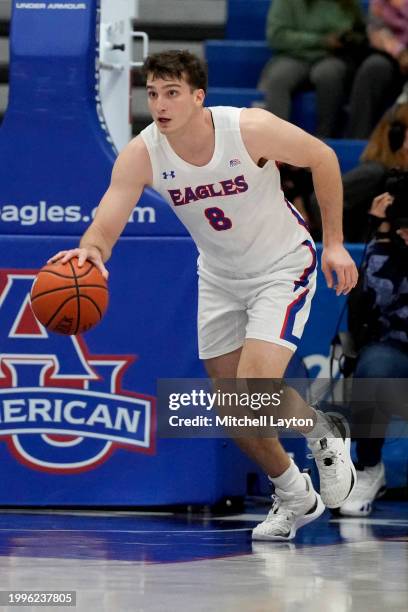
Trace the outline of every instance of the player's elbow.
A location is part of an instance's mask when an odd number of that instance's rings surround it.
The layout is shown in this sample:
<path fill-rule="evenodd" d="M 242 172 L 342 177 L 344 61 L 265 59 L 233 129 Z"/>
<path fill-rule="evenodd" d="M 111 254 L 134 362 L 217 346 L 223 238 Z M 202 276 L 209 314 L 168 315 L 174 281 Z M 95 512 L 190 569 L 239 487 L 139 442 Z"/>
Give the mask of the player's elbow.
<path fill-rule="evenodd" d="M 310 150 L 311 160 L 310 167 L 312 171 L 319 168 L 326 167 L 334 168 L 339 169 L 339 164 L 337 156 L 334 150 L 329 146 L 325 143 L 315 138 L 314 146 Z"/>

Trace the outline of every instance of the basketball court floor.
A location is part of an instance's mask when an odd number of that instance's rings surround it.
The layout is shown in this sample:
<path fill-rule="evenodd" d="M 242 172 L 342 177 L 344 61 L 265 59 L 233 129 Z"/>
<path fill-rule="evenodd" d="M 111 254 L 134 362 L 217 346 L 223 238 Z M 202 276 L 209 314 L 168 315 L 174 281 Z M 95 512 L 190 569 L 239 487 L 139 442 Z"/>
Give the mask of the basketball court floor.
<path fill-rule="evenodd" d="M 408 502 L 394 503 L 381 501 L 371 516 L 365 519 L 332 518 L 327 511 L 323 517 L 300 531 L 292 543 L 251 542 L 251 527 L 265 516 L 268 506 L 249 506 L 244 514 L 219 516 L 196 514 L 77 511 L 61 510 L 57 511 L 1 510 L 0 515 L 0 590 L 77 591 L 76 610 L 120 612 L 190 611 L 297 612 L 346 612 L 407 611 L 408 604 Z M 61 606 L 50 609 L 70 609 Z M 34 611 L 38 607 L 23 607 Z"/>

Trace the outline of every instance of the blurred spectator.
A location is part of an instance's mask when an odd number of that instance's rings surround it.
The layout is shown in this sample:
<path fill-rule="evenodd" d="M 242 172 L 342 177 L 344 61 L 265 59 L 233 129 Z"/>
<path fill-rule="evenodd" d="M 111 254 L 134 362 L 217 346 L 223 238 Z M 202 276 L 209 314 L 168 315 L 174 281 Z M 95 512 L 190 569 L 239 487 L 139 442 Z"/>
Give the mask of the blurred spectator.
<path fill-rule="evenodd" d="M 275 53 L 273 57 L 264 68 L 259 85 L 266 95 L 266 106 L 268 110 L 286 120 L 290 117 L 292 95 L 300 89 L 315 88 L 317 96 L 317 135 L 321 137 L 330 137 L 336 135 L 340 111 L 345 102 L 361 48 L 364 49 L 365 29 L 359 0 L 273 0 L 268 14 L 266 33 L 268 43 Z"/>
<path fill-rule="evenodd" d="M 355 168 L 343 175 L 344 201 L 344 234 L 346 242 L 364 242 L 369 238 L 370 229 L 367 220 L 367 213 L 375 196 L 384 191 L 387 172 L 392 168 L 399 168 L 408 171 L 408 102 L 394 106 L 386 113 L 373 132 L 361 157 L 361 163 Z M 321 235 L 321 225 L 320 214 L 314 193 L 310 198 L 310 207 L 308 215 L 314 238 L 319 241 Z"/>
<path fill-rule="evenodd" d="M 370 45 L 376 52 L 369 55 L 364 61 L 358 70 L 354 80 L 350 100 L 350 115 L 346 136 L 350 138 L 363 139 L 368 138 L 374 126 L 388 106 L 393 103 L 408 75 L 408 0 L 370 0 L 370 14 L 368 26 L 368 34 Z"/>
<path fill-rule="evenodd" d="M 379 195 L 373 201 L 370 212 L 378 227 L 376 237 L 368 246 L 366 259 L 357 288 L 352 292 L 349 302 L 349 328 L 357 353 L 357 360 L 354 372 L 352 405 L 354 422 L 363 437 L 359 437 L 356 443 L 357 467 L 357 485 L 347 501 L 340 509 L 340 513 L 347 516 L 367 516 L 371 511 L 373 502 L 385 489 L 385 478 L 382 452 L 387 427 L 392 415 L 397 414 L 406 418 L 407 399 L 401 389 L 406 389 L 406 380 L 399 386 L 394 379 L 408 379 L 408 217 L 406 213 L 408 190 L 408 175 L 398 171 L 389 178 L 387 184 L 394 195 L 387 192 Z M 373 380 L 372 388 L 375 393 L 375 404 L 370 407 L 365 400 L 368 390 L 357 391 L 358 379 L 379 379 L 379 384 Z M 392 384 L 384 385 L 383 379 L 393 379 Z"/>

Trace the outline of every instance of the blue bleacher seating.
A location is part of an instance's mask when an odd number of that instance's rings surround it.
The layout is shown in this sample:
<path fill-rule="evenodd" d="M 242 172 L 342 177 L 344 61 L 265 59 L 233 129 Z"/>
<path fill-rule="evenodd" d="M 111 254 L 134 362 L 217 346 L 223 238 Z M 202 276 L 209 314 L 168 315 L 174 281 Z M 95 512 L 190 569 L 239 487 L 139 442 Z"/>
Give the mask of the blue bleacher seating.
<path fill-rule="evenodd" d="M 255 88 L 231 87 L 209 87 L 206 99 L 206 105 L 211 106 L 224 105 L 242 107 L 250 107 L 257 103 L 262 102 L 264 98 L 263 94 Z M 293 107 L 290 121 L 311 133 L 315 132 L 316 122 L 316 111 L 315 94 L 312 90 L 298 93 L 294 98 Z"/>
<path fill-rule="evenodd" d="M 317 119 L 316 116 L 316 95 L 314 91 L 305 91 L 297 94 L 293 97 L 292 110 L 290 120 L 291 122 L 312 134 L 315 132 Z"/>
<path fill-rule="evenodd" d="M 208 63 L 209 73 L 209 87 L 256 87 L 263 67 L 272 55 L 272 53 L 265 42 L 261 41 L 231 40 L 211 40 L 205 42 L 205 56 Z"/>
<path fill-rule="evenodd" d="M 254 102 L 262 100 L 264 96 L 261 92 L 254 88 L 230 87 L 210 87 L 207 92 L 206 101 L 206 106 L 216 106 L 221 105 L 241 107 L 251 107 Z"/>
<path fill-rule="evenodd" d="M 241 106 L 251 106 L 254 101 L 263 100 L 263 94 L 255 89 L 262 69 L 272 54 L 266 43 L 261 41 L 232 40 L 214 40 L 205 42 L 205 53 L 209 69 L 209 88 L 207 99 L 208 105 L 227 104 Z M 300 92 L 294 99 L 293 109 L 291 119 L 296 124 L 313 133 L 316 125 L 315 92 Z"/>
<path fill-rule="evenodd" d="M 226 35 L 228 39 L 265 40 L 265 28 L 267 13 L 272 0 L 228 0 L 227 11 Z"/>
<path fill-rule="evenodd" d="M 334 149 L 339 159 L 342 174 L 350 170 L 358 165 L 360 156 L 367 144 L 366 140 L 333 139 L 332 139 L 327 139 L 326 143 Z"/>

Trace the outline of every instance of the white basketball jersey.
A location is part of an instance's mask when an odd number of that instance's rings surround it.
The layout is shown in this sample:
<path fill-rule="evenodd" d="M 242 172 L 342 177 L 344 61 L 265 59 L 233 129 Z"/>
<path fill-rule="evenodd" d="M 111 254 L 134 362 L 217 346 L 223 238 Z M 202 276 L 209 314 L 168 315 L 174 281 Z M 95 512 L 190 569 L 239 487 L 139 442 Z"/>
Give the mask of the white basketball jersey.
<path fill-rule="evenodd" d="M 212 272 L 234 278 L 256 275 L 268 270 L 281 258 L 294 250 L 306 239 L 310 239 L 305 222 L 299 213 L 285 198 L 281 189 L 280 174 L 274 161 L 268 161 L 263 168 L 258 167 L 251 158 L 242 140 L 239 123 L 241 109 L 232 107 L 210 107 L 215 128 L 215 146 L 213 156 L 208 165 L 197 167 L 183 160 L 174 152 L 167 139 L 152 122 L 141 134 L 149 153 L 153 171 L 153 188 L 162 195 L 189 231 L 200 253 L 199 266 Z"/>

